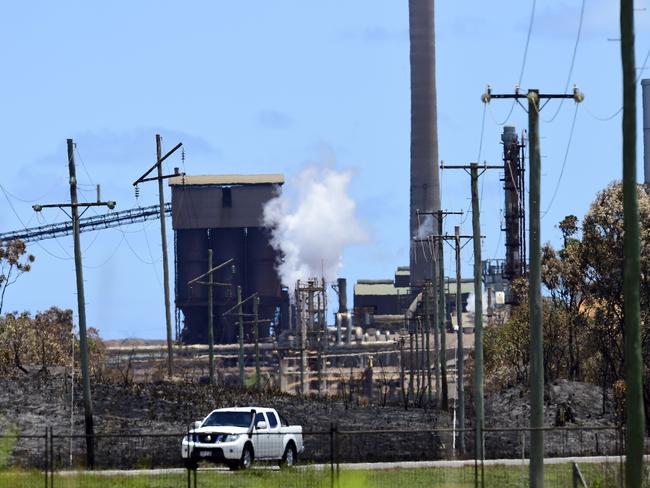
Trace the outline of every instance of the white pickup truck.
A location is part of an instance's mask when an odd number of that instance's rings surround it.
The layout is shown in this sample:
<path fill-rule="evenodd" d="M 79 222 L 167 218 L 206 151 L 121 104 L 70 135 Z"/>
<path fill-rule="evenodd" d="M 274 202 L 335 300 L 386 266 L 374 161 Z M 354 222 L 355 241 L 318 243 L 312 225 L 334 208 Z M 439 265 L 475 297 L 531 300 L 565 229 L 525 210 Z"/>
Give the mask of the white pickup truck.
<path fill-rule="evenodd" d="M 213 410 L 203 421 L 196 421 L 182 441 L 181 455 L 187 469 L 196 469 L 199 461 L 204 460 L 226 464 L 231 470 L 246 469 L 250 467 L 254 460 L 269 461 L 277 461 L 281 467 L 293 466 L 304 449 L 301 426 L 290 424 L 272 408 L 238 407 Z"/>

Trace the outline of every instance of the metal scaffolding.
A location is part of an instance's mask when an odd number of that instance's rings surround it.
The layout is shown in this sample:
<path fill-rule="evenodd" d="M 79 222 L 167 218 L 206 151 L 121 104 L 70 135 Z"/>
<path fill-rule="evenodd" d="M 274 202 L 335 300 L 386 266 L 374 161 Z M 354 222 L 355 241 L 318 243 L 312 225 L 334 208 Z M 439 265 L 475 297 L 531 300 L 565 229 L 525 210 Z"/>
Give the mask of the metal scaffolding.
<path fill-rule="evenodd" d="M 159 218 L 160 217 L 158 204 L 153 206 L 143 207 L 126 210 L 87 217 L 79 219 L 80 232 L 116 227 L 126 224 L 141 222 Z M 31 242 L 71 235 L 73 230 L 71 221 L 67 221 L 14 231 L 0 233 L 0 242 L 4 241 L 8 242 L 12 240 L 19 239 L 27 242 Z M 165 204 L 165 214 L 171 214 L 171 203 Z"/>

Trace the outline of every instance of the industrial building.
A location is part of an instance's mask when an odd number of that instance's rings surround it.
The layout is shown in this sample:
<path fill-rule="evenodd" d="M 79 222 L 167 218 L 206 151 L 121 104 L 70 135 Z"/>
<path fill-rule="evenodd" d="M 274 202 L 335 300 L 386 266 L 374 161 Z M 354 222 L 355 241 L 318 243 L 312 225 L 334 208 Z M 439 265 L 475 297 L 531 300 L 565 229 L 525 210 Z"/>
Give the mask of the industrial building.
<path fill-rule="evenodd" d="M 195 285 L 189 288 L 188 282 L 208 271 L 208 249 L 213 251 L 213 266 L 233 259 L 232 264 L 214 272 L 213 281 L 225 284 L 213 288 L 214 339 L 218 343 L 234 343 L 239 339 L 234 317 L 222 317 L 222 313 L 237 302 L 236 289 L 241 286 L 243 298 L 257 292 L 259 297 L 260 338 L 268 337 L 273 327 L 277 325 L 282 296 L 281 284 L 275 266 L 278 255 L 270 244 L 270 233 L 262 224 L 263 209 L 265 204 L 280 193 L 284 180 L 283 174 L 262 175 L 177 176 L 169 179 L 172 195 L 172 223 L 175 239 L 175 305 L 182 315 L 182 340 L 187 343 L 207 343 L 208 303 L 208 286 Z M 245 335 L 251 335 L 250 324 Z"/>
<path fill-rule="evenodd" d="M 363 327 L 373 326 L 377 322 L 385 322 L 390 315 L 402 320 L 414 297 L 410 285 L 410 271 L 407 265 L 396 269 L 394 279 L 367 280 L 359 279 L 354 286 L 354 309 L 355 325 Z M 446 279 L 446 319 L 448 327 L 456 309 L 456 281 L 452 279 Z M 474 292 L 474 286 L 473 279 L 461 279 L 461 291 L 463 312 L 467 312 L 467 302 L 470 294 Z"/>

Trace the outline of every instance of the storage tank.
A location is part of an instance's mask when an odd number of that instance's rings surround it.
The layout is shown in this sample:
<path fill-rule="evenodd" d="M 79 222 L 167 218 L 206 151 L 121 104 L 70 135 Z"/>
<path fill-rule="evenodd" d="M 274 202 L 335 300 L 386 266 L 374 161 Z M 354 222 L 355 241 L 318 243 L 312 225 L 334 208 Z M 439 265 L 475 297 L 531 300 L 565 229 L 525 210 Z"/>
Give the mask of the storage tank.
<path fill-rule="evenodd" d="M 270 245 L 270 233 L 261 226 L 264 205 L 278 194 L 285 178 L 281 175 L 208 175 L 204 176 L 181 176 L 170 178 L 169 183 L 172 188 L 172 222 L 176 235 L 176 306 L 183 312 L 184 326 L 183 340 L 190 343 L 207 342 L 207 285 L 195 285 L 190 296 L 187 282 L 207 272 L 207 248 L 213 249 L 213 267 L 230 259 L 234 260 L 234 274 L 230 265 L 214 273 L 213 282 L 230 283 L 231 287 L 213 287 L 214 338 L 216 343 L 235 343 L 238 339 L 237 316 L 221 317 L 224 311 L 236 304 L 236 288 L 241 285 L 243 299 L 256 292 L 260 295 L 259 318 L 264 324 L 260 329 L 260 338 L 269 336 L 269 322 L 276 319 L 276 311 L 281 305 L 281 284 L 275 268 L 276 253 Z M 252 337 L 251 326 L 246 325 L 246 338 Z M 253 310 L 247 305 L 244 312 L 250 314 Z M 246 322 L 251 322 L 247 315 Z"/>

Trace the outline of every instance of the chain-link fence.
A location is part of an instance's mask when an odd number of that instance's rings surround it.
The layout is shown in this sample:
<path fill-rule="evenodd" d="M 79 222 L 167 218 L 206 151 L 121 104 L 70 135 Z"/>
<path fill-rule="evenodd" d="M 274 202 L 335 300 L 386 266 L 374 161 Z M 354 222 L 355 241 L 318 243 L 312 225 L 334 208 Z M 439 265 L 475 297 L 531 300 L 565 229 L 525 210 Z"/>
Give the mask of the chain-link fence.
<path fill-rule="evenodd" d="M 128 432 L 96 435 L 90 444 L 94 452 L 94 466 L 87 469 L 86 436 L 69 436 L 48 428 L 40 436 L 0 435 L 0 487 L 90 488 L 99 487 L 205 487 L 209 486 L 354 488 L 377 487 L 527 487 L 531 430 L 526 428 L 487 429 L 480 435 L 470 428 L 462 432 L 449 429 L 415 430 L 340 430 L 333 424 L 328 430 L 280 432 L 269 429 L 252 433 L 229 433 L 193 432 L 134 434 Z M 624 432 L 620 429 L 609 427 L 544 428 L 545 460 L 545 487 L 624 487 Z"/>

